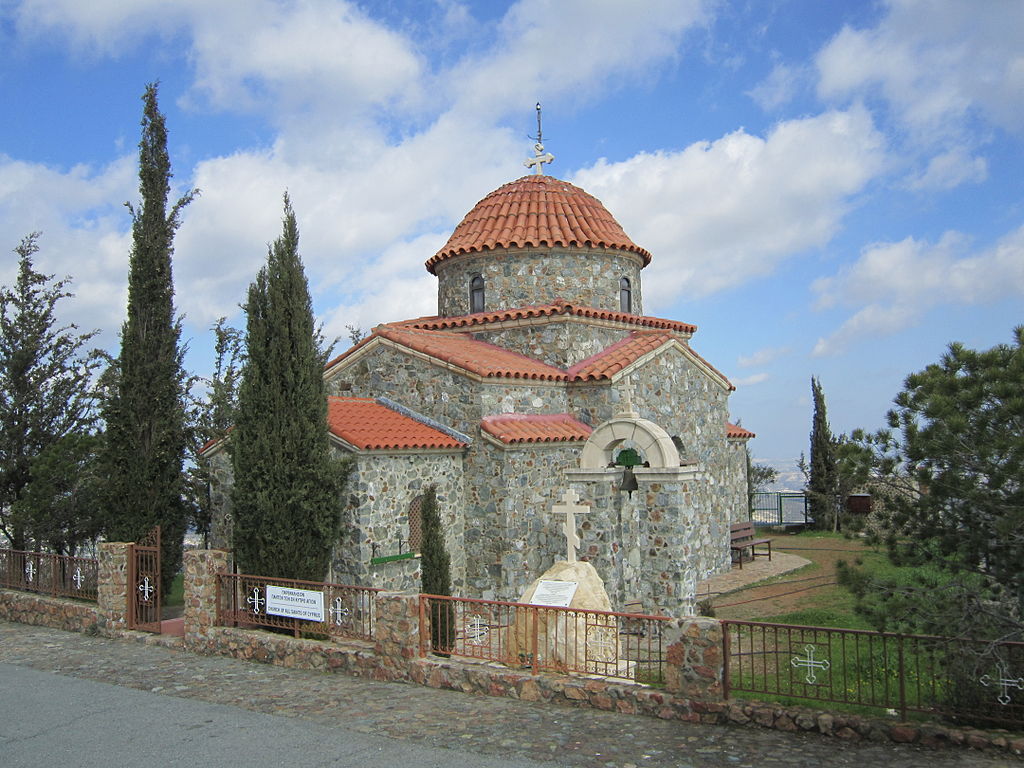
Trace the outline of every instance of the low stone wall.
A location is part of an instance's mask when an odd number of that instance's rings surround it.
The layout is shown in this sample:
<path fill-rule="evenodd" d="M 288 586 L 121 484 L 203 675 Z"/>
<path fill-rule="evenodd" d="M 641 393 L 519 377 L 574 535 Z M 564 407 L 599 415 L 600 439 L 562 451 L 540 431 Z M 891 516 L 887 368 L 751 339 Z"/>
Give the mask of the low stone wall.
<path fill-rule="evenodd" d="M 0 619 L 160 644 L 183 645 L 185 649 L 200 654 L 225 656 L 288 667 L 338 672 L 376 680 L 409 682 L 436 688 L 699 723 L 771 728 L 782 731 L 814 732 L 846 740 L 867 740 L 917 744 L 929 748 L 952 746 L 999 749 L 1014 754 L 1024 754 L 1024 735 L 995 730 L 986 731 L 927 723 L 901 723 L 882 717 L 868 717 L 756 702 L 723 700 L 722 628 L 716 619 L 697 617 L 667 621 L 663 628 L 666 657 L 664 689 L 605 678 L 548 674 L 537 675 L 500 664 L 434 656 L 420 657 L 421 618 L 419 595 L 383 592 L 375 594 L 375 640 L 337 643 L 295 638 L 266 631 L 217 626 L 216 574 L 227 569 L 228 553 L 212 550 L 189 551 L 185 555 L 185 635 L 183 640 L 124 630 L 126 546 L 115 544 L 101 556 L 101 569 L 114 583 L 108 590 L 101 587 L 98 605 L 0 589 Z"/>
<path fill-rule="evenodd" d="M 5 589 L 0 589 L 0 619 L 32 625 L 49 627 L 66 631 L 85 632 L 95 631 L 97 627 L 97 604 Z"/>

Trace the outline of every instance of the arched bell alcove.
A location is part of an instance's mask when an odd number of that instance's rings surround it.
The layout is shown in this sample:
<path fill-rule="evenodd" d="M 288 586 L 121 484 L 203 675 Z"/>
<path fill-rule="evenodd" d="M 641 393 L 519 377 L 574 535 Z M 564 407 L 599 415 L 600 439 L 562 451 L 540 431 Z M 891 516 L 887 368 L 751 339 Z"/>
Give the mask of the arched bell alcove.
<path fill-rule="evenodd" d="M 581 469 L 601 469 L 607 467 L 614 462 L 619 450 L 628 444 L 638 452 L 652 469 L 678 469 L 680 465 L 680 458 L 674 442 L 665 430 L 651 421 L 636 418 L 618 417 L 603 423 L 593 431 L 584 446 L 581 457 Z"/>

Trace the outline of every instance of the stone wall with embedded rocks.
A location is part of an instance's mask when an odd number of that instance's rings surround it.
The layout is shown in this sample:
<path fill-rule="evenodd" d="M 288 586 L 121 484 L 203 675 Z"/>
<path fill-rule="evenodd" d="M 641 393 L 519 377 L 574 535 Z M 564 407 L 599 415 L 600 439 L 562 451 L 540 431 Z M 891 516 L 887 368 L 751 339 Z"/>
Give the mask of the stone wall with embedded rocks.
<path fill-rule="evenodd" d="M 346 505 L 343 511 L 340 543 L 335 547 L 332 563 L 332 580 L 339 583 L 377 587 L 392 591 L 418 590 L 420 586 L 419 558 L 372 564 L 371 559 L 409 552 L 409 513 L 411 504 L 431 484 L 436 485 L 438 506 L 451 565 L 452 588 L 461 592 L 465 586 L 466 554 L 464 546 L 464 488 L 465 478 L 462 451 L 449 453 L 427 451 L 395 453 L 374 452 L 357 455 L 357 467 L 350 478 Z"/>
<path fill-rule="evenodd" d="M 0 619 L 8 621 L 32 625 L 49 627 L 66 631 L 86 632 L 97 626 L 97 605 L 65 598 L 54 597 L 0 588 Z"/>
<path fill-rule="evenodd" d="M 438 279 L 438 314 L 444 318 L 470 314 L 470 281 L 478 274 L 484 279 L 484 312 L 550 303 L 559 297 L 577 304 L 620 312 L 620 279 L 624 277 L 630 280 L 632 291 L 632 314 L 642 314 L 641 257 L 626 251 L 584 247 L 556 248 L 540 250 L 528 248 L 514 249 L 498 249 L 479 254 L 468 254 L 448 259 L 435 266 Z"/>
<path fill-rule="evenodd" d="M 529 356 L 559 368 L 568 368 L 606 349 L 613 344 L 627 337 L 633 329 L 618 327 L 607 327 L 571 316 L 558 315 L 554 317 L 533 318 L 510 327 L 494 329 L 485 327 L 473 332 L 476 338 Z"/>

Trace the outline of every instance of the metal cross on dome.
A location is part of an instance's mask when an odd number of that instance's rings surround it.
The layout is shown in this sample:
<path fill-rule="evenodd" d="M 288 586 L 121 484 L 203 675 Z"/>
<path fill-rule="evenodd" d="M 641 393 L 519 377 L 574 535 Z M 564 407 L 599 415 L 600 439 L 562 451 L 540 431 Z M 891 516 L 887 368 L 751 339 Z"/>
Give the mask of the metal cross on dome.
<path fill-rule="evenodd" d="M 542 138 L 541 119 L 541 103 L 537 102 L 536 107 L 538 130 L 535 139 L 534 150 L 535 156 L 524 161 L 523 165 L 529 168 L 534 168 L 535 175 L 543 175 L 543 163 L 552 163 L 555 158 L 551 153 L 545 152 Z"/>

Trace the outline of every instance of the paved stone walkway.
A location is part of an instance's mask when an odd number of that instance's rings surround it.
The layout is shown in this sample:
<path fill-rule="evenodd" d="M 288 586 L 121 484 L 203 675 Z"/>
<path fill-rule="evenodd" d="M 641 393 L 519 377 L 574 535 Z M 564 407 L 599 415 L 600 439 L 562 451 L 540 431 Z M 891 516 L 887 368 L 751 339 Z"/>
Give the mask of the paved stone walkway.
<path fill-rule="evenodd" d="M 1024 762 L 1005 755 L 967 750 L 930 751 L 890 744 L 852 743 L 811 734 L 786 734 L 750 727 L 705 726 L 457 693 L 409 685 L 375 682 L 327 673 L 289 669 L 218 657 L 199 657 L 180 650 L 121 640 L 112 640 L 0 621 L 0 662 L 172 696 L 202 700 L 431 746 L 484 755 L 528 758 L 561 766 L 589 766 L 613 768 L 702 768 L 714 766 L 839 766 L 916 768 L 1022 766 Z"/>

